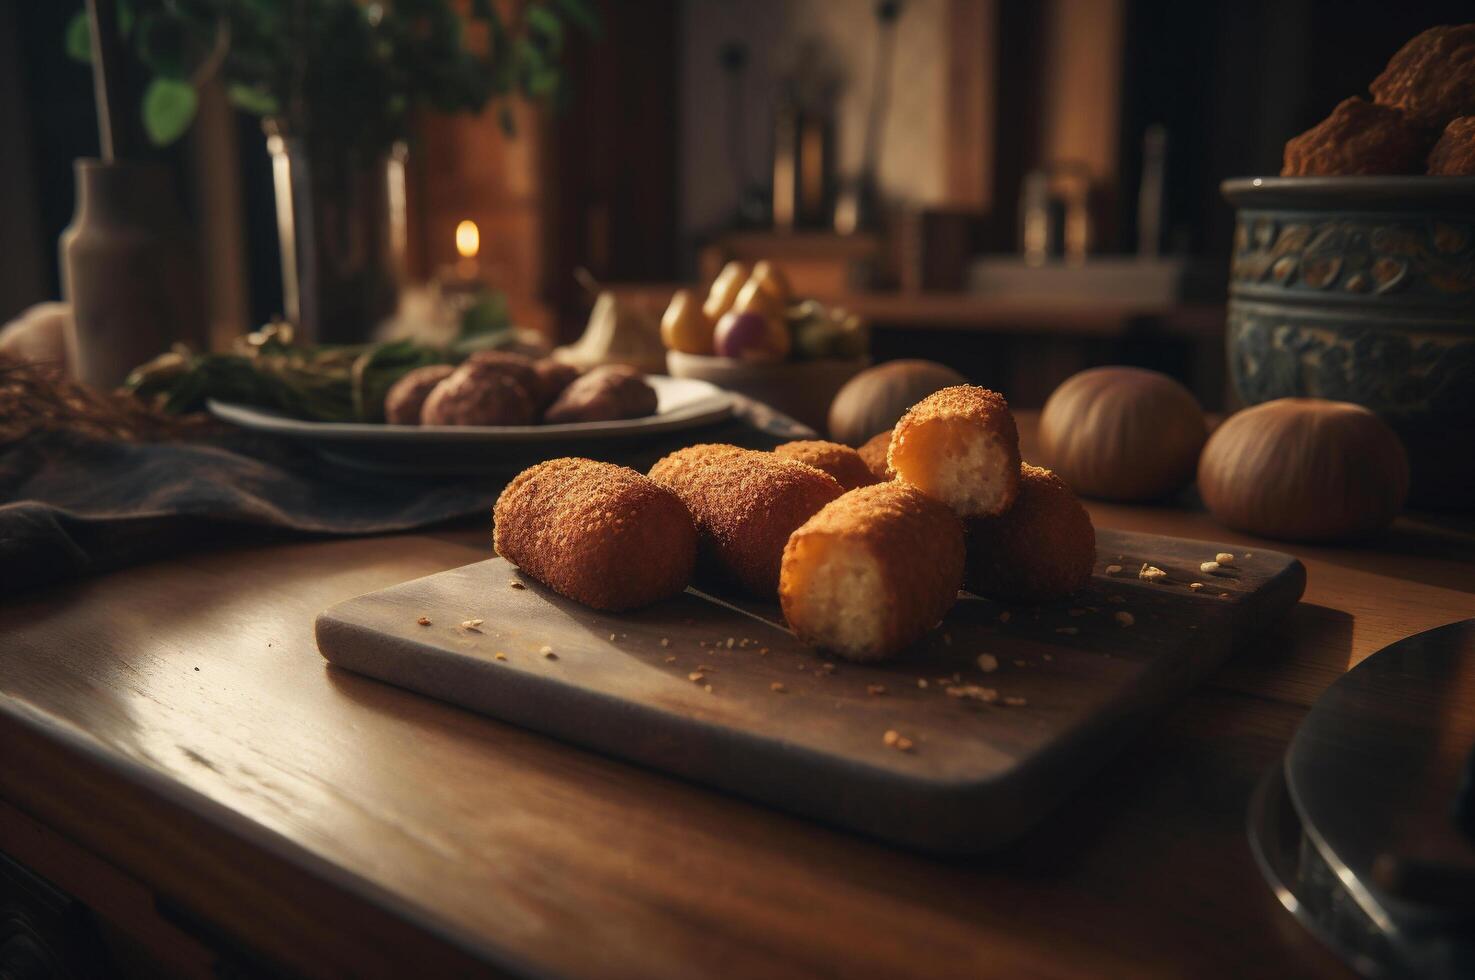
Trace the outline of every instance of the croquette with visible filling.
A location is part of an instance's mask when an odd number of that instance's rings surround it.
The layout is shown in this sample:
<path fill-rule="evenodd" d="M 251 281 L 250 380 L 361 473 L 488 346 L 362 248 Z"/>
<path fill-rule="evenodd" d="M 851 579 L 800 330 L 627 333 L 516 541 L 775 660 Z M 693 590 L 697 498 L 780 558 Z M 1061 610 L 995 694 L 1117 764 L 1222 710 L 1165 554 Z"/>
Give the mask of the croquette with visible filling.
<path fill-rule="evenodd" d="M 850 491 L 827 505 L 793 533 L 784 551 L 779 597 L 788 623 L 803 641 L 856 661 L 881 660 L 909 646 L 935 626 L 955 603 L 964 573 L 964 526 L 947 506 L 905 483 L 890 481 Z"/>
<path fill-rule="evenodd" d="M 1067 485 L 1050 470 L 1021 463 L 1018 495 L 1011 509 L 1001 516 L 967 521 L 967 566 L 964 587 L 977 594 L 996 598 L 1040 601 L 1064 597 L 1088 584 L 1095 561 L 1095 533 L 1090 517 Z"/>
<path fill-rule="evenodd" d="M 690 514 L 675 494 L 630 468 L 581 458 L 558 458 L 541 463 L 518 474 L 498 498 L 494 508 L 494 545 L 496 552 L 536 580 L 567 597 L 599 610 L 622 611 L 646 605 L 681 593 L 689 582 L 696 561 L 697 535 Z"/>
<path fill-rule="evenodd" d="M 688 508 L 698 529 L 701 563 L 708 570 L 723 575 L 757 597 L 771 599 L 777 592 L 782 554 L 791 533 L 826 504 L 841 495 L 842 487 L 828 474 L 804 464 L 763 452 L 721 444 L 701 444 L 676 451 L 657 462 L 650 471 L 651 480 L 674 491 Z"/>
<path fill-rule="evenodd" d="M 962 385 L 939 390 L 911 407 L 894 427 L 888 451 L 888 463 L 895 476 L 949 505 L 962 518 L 999 515 L 1009 508 L 1017 492 L 1020 461 L 1017 428 L 1004 398 L 996 392 L 976 386 Z"/>
<path fill-rule="evenodd" d="M 839 443 L 820 440 L 789 441 L 776 447 L 773 452 L 782 457 L 810 465 L 831 475 L 846 491 L 878 482 L 868 465 L 855 449 Z"/>

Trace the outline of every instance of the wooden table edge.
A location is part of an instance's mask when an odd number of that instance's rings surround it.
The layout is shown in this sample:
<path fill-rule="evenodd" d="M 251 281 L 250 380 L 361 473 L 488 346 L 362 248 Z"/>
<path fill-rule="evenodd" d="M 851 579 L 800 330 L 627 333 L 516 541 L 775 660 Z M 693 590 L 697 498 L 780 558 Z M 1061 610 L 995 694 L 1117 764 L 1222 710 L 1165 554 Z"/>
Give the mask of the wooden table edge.
<path fill-rule="evenodd" d="M 0 768 L 0 800 L 104 860 L 153 890 L 156 900 L 178 905 L 200 924 L 225 933 L 243 954 L 308 975 L 400 976 L 409 974 L 543 976 L 543 971 L 438 920 L 425 911 L 178 782 L 115 753 L 10 696 L 0 692 L 0 743 L 7 747 L 8 764 Z M 250 865 L 219 858 L 244 845 L 254 856 Z M 25 863 L 26 853 L 10 854 Z"/>

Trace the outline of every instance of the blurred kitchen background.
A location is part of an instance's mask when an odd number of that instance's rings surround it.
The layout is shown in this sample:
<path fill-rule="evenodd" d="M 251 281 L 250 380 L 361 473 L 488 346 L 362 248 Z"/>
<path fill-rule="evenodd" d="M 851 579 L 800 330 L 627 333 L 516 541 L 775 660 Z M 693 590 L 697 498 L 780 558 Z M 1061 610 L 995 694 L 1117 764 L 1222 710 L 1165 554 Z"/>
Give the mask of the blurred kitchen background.
<path fill-rule="evenodd" d="M 1283 144 L 1376 74 L 1399 43 L 1430 25 L 1468 20 L 1469 2 L 1441 0 L 1402 5 L 1366 0 L 1255 0 L 1183 3 L 1176 0 L 667 0 L 605 1 L 599 37 L 570 36 L 563 58 L 572 94 L 563 110 L 519 106 L 513 138 L 490 115 L 422 118 L 405 157 L 401 270 L 406 282 L 424 281 L 466 256 L 468 222 L 475 223 L 477 273 L 503 292 L 516 321 L 562 343 L 578 337 L 591 310 L 590 276 L 627 306 L 658 318 L 678 286 L 705 287 L 727 259 L 770 259 L 785 270 L 795 293 L 843 306 L 870 323 L 873 358 L 923 357 L 945 362 L 1025 407 L 1038 405 L 1065 376 L 1099 363 L 1152 366 L 1182 379 L 1210 409 L 1224 406 L 1223 291 L 1234 216 L 1217 191 L 1224 177 L 1279 173 Z M 99 153 L 91 74 L 66 53 L 62 38 L 80 3 L 0 3 L 0 322 L 59 292 L 56 240 L 73 215 L 72 159 Z M 271 164 L 259 119 L 233 110 L 215 82 L 202 91 L 197 119 L 184 139 L 153 154 L 171 167 L 200 243 L 213 343 L 220 346 L 285 309 Z"/>

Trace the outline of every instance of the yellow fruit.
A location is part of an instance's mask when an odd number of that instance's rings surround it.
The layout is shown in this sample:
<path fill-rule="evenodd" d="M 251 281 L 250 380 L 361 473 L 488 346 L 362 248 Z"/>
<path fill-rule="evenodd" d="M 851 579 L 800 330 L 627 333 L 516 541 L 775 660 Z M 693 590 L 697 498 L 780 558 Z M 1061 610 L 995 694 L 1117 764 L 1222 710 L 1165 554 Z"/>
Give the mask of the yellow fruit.
<path fill-rule="evenodd" d="M 713 325 L 698 308 L 694 292 L 683 288 L 675 293 L 663 316 L 661 323 L 661 339 L 667 349 L 693 354 L 710 355 L 713 351 Z"/>
<path fill-rule="evenodd" d="M 779 305 L 780 312 L 792 302 L 792 290 L 788 279 L 780 268 L 768 260 L 762 260 L 755 264 L 748 279 L 750 283 L 758 283 L 761 290 L 771 296 Z"/>
<path fill-rule="evenodd" d="M 764 288 L 763 282 L 750 278 L 739 291 L 731 307 L 733 311 L 758 313 L 773 320 L 783 321 L 785 305 Z"/>
<path fill-rule="evenodd" d="M 701 311 L 713 325 L 732 307 L 736 297 L 749 276 L 749 269 L 744 263 L 735 260 L 727 263 L 713 282 Z"/>

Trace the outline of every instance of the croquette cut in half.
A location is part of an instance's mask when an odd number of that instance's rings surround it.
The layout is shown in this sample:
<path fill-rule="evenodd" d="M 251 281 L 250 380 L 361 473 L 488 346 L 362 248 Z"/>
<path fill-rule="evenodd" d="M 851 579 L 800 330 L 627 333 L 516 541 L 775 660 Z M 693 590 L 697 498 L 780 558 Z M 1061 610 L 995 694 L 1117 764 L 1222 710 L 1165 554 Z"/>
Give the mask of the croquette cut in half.
<path fill-rule="evenodd" d="M 1004 515 L 967 521 L 966 590 L 992 598 L 1039 601 L 1061 598 L 1083 587 L 1090 580 L 1095 560 L 1095 535 L 1091 519 L 1070 488 L 1052 471 L 1025 463 L 1020 466 L 1019 492 L 1013 506 Z"/>
<path fill-rule="evenodd" d="M 763 452 L 721 444 L 702 444 L 675 451 L 657 462 L 650 471 L 651 480 L 672 490 L 689 509 L 698 531 L 702 566 L 732 581 L 757 598 L 773 599 L 777 592 L 782 554 L 792 532 L 844 491 L 832 476 L 810 466 Z"/>
<path fill-rule="evenodd" d="M 964 525 L 947 506 L 908 484 L 892 481 L 852 490 L 823 508 L 792 535 L 783 554 L 779 601 L 792 630 L 805 642 L 858 662 L 884 659 L 911 645 L 939 622 L 955 602 L 964 575 Z"/>
<path fill-rule="evenodd" d="M 888 451 L 888 463 L 895 476 L 947 504 L 962 518 L 996 516 L 1008 510 L 1017 494 L 1020 458 L 1016 425 L 1003 396 L 984 388 L 964 385 L 944 388 L 923 399 L 906 412 L 894 427 Z"/>
<path fill-rule="evenodd" d="M 776 455 L 810 465 L 830 474 L 846 491 L 878 482 L 868 465 L 855 449 L 839 443 L 820 440 L 789 441 L 772 450 Z"/>
<path fill-rule="evenodd" d="M 887 457 L 893 430 L 887 430 L 872 437 L 859 447 L 856 451 L 872 472 L 878 482 L 893 479 L 895 474 L 890 470 Z"/>
<path fill-rule="evenodd" d="M 494 507 L 494 546 L 497 553 L 519 567 L 526 574 L 564 596 L 597 609 L 622 612 L 682 593 L 690 579 L 696 562 L 697 536 L 690 514 L 675 494 L 631 468 L 579 458 L 558 458 L 541 463 L 519 473 L 501 494 Z"/>

